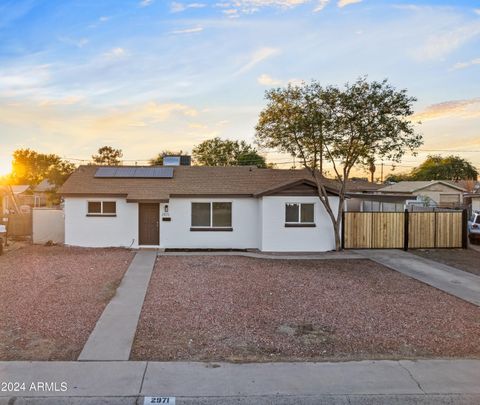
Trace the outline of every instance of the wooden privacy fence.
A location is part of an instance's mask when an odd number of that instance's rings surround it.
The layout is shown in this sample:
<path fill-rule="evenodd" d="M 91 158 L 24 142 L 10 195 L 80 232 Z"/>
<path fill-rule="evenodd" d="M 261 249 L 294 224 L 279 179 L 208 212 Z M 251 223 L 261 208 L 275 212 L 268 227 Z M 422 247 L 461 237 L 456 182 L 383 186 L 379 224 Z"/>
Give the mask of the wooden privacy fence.
<path fill-rule="evenodd" d="M 346 249 L 372 249 L 395 248 L 399 249 L 418 248 L 467 248 L 467 211 L 462 211 L 404 212 L 345 212 L 343 216 L 342 239 L 342 246 Z"/>
<path fill-rule="evenodd" d="M 7 231 L 7 235 L 10 237 L 24 237 L 32 235 L 32 213 L 25 214 L 21 213 L 19 214 L 8 214 Z"/>

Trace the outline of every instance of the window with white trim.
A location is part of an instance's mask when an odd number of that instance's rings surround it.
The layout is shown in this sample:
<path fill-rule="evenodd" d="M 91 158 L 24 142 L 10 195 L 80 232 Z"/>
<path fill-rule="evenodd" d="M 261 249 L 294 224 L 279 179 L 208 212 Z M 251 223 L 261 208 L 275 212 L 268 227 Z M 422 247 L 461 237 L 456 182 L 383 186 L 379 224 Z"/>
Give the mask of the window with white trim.
<path fill-rule="evenodd" d="M 285 203 L 285 224 L 288 225 L 310 225 L 310 226 L 315 224 L 314 215 L 314 203 Z"/>
<path fill-rule="evenodd" d="M 192 202 L 191 210 L 192 214 L 191 219 L 191 226 L 193 231 L 196 228 L 209 228 L 213 229 L 232 228 L 232 202 Z"/>
<path fill-rule="evenodd" d="M 87 216 L 116 216 L 116 201 L 88 201 L 87 206 Z"/>

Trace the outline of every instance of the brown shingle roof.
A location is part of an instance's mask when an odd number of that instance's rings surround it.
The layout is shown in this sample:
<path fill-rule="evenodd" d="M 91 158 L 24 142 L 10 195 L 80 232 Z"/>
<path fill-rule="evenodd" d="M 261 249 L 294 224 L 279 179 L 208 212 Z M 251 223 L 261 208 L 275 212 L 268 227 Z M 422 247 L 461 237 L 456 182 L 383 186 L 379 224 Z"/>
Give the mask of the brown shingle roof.
<path fill-rule="evenodd" d="M 252 196 L 290 181 L 294 182 L 303 179 L 312 179 L 307 170 L 261 169 L 248 166 L 222 167 L 190 166 L 179 166 L 174 168 L 174 176 L 170 179 L 146 178 L 94 178 L 98 166 L 80 166 L 69 178 L 60 189 L 59 193 L 66 196 L 85 195 L 124 195 L 129 200 L 137 201 L 158 200 L 168 200 L 171 196 L 186 195 L 227 195 Z M 360 191 L 364 186 L 351 181 L 349 189 Z M 325 185 L 331 188 L 336 188 L 336 181 L 325 179 Z"/>

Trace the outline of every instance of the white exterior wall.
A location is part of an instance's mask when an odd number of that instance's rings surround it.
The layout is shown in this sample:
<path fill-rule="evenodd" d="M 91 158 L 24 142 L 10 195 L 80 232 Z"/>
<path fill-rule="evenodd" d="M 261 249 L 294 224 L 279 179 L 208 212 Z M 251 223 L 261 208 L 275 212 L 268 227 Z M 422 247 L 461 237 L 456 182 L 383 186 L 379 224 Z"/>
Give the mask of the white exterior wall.
<path fill-rule="evenodd" d="M 64 212 L 65 210 L 65 244 L 69 245 L 89 247 L 138 247 L 138 204 L 134 203 L 127 203 L 125 199 L 119 198 L 73 198 L 67 197 L 65 200 Z M 116 206 L 117 212 L 116 217 L 87 217 L 87 201 L 116 201 Z"/>
<path fill-rule="evenodd" d="M 160 246 L 163 248 L 217 248 L 222 249 L 234 248 L 239 249 L 260 248 L 260 240 L 259 200 L 252 198 L 196 198 L 192 199 L 180 198 L 171 198 L 169 202 L 169 213 L 171 218 L 171 222 L 161 221 L 160 226 Z M 192 202 L 232 202 L 232 225 L 233 231 L 208 231 L 204 232 L 198 231 L 190 231 L 191 225 L 191 206 Z"/>
<path fill-rule="evenodd" d="M 34 208 L 32 214 L 32 239 L 34 244 L 43 244 L 50 241 L 57 243 L 64 243 L 65 218 L 64 211 L 60 209 Z"/>
<path fill-rule="evenodd" d="M 168 204 L 170 221 L 162 221 L 165 204 L 160 204 L 160 248 L 179 248 L 258 249 L 266 251 L 329 251 L 335 248 L 332 223 L 318 197 L 283 197 L 243 198 L 171 198 Z M 65 198 L 65 243 L 69 245 L 89 247 L 127 247 L 138 248 L 138 203 L 128 203 L 122 198 L 69 198 Z M 232 231 L 191 231 L 191 202 L 232 202 Z M 315 203 L 315 219 L 316 227 L 285 228 L 285 203 L 311 203 Z M 117 217 L 87 217 L 87 201 L 117 201 Z M 331 197 L 332 208 L 337 211 L 338 197 Z"/>
<path fill-rule="evenodd" d="M 262 225 L 263 229 L 262 242 L 262 251 L 329 251 L 335 249 L 335 241 L 332 223 L 330 219 L 318 197 L 295 197 L 273 196 L 271 197 L 263 197 L 262 202 Z M 314 216 L 316 227 L 285 227 L 285 203 L 315 203 Z M 334 212 L 337 212 L 338 206 L 338 197 L 330 197 L 330 203 Z"/>

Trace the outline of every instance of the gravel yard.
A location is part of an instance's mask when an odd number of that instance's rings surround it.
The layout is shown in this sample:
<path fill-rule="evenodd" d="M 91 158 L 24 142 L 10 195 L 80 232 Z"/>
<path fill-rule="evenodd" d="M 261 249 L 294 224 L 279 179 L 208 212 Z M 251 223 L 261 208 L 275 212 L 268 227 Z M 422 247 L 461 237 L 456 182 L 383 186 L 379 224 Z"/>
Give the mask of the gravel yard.
<path fill-rule="evenodd" d="M 0 360 L 76 360 L 91 331 L 106 305 L 114 294 L 134 254 L 130 251 L 117 249 L 97 249 L 35 246 L 29 245 L 0 256 L 0 283 L 1 287 L 0 314 Z"/>
<path fill-rule="evenodd" d="M 270 361 L 317 360 L 338 360 L 428 357 L 480 357 L 480 308 L 367 260 L 301 260 L 295 261 L 255 259 L 243 257 L 200 256 L 180 257 L 165 256 L 158 259 L 146 297 L 133 348 L 131 358 L 137 360 Z"/>
<path fill-rule="evenodd" d="M 436 261 L 476 275 L 480 276 L 480 252 L 473 249 L 422 249 L 420 250 L 410 250 L 409 252 L 424 258 Z"/>

